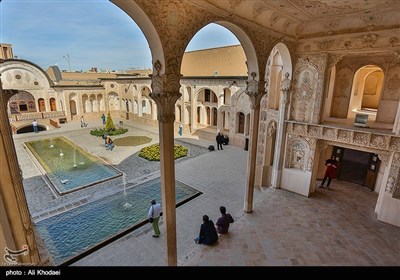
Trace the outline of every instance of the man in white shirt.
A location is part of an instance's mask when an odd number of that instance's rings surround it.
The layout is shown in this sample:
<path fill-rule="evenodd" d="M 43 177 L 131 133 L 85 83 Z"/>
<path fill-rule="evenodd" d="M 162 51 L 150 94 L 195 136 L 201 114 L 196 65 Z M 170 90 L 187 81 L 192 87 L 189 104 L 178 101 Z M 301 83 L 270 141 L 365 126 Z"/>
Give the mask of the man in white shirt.
<path fill-rule="evenodd" d="M 148 215 L 149 220 L 152 224 L 154 232 L 154 233 L 153 237 L 158 238 L 160 234 L 159 225 L 158 225 L 160 217 L 160 212 L 161 214 L 162 209 L 160 204 L 156 203 L 156 200 L 152 200 L 151 202 L 151 206 L 149 210 Z"/>
<path fill-rule="evenodd" d="M 38 133 L 38 122 L 34 119 L 32 123 L 33 129 L 35 133 Z"/>

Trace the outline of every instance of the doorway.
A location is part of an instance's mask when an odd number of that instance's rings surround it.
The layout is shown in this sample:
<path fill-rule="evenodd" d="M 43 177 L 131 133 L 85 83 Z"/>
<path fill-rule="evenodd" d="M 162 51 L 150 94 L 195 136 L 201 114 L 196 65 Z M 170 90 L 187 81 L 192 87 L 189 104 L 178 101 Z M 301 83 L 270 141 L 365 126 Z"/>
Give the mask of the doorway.
<path fill-rule="evenodd" d="M 374 191 L 375 187 L 376 179 L 378 174 L 380 161 L 376 154 L 355 150 L 346 148 L 336 147 L 335 145 L 332 155 L 336 156 L 336 160 L 339 162 L 338 171 L 338 180 L 346 181 L 366 187 Z"/>

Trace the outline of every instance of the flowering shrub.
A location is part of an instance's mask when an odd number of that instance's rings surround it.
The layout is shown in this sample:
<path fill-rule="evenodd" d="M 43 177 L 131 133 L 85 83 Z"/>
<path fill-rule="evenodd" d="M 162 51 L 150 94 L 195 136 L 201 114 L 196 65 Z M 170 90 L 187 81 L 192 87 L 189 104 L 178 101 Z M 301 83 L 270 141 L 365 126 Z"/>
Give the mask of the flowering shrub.
<path fill-rule="evenodd" d="M 144 148 L 140 151 L 139 156 L 146 159 L 150 161 L 160 161 L 160 148 L 159 144 L 154 144 Z M 188 150 L 187 148 L 181 145 L 174 144 L 174 159 L 176 159 L 182 157 L 187 156 Z"/>

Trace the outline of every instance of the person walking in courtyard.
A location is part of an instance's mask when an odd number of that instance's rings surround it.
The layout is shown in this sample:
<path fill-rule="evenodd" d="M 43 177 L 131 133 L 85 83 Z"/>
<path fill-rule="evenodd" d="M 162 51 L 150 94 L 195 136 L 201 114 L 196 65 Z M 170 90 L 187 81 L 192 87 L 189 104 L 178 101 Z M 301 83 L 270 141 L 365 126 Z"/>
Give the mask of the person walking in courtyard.
<path fill-rule="evenodd" d="M 222 136 L 220 132 L 219 131 L 216 137 L 217 147 L 218 150 L 220 150 L 220 147 L 222 151 L 223 149 L 222 145 L 224 141 L 224 137 Z"/>
<path fill-rule="evenodd" d="M 203 244 L 210 245 L 215 244 L 218 240 L 218 235 L 214 224 L 212 220 L 210 220 L 208 216 L 204 214 L 203 219 L 203 223 L 200 228 L 200 231 L 199 236 L 194 239 L 196 244 Z"/>
<path fill-rule="evenodd" d="M 161 205 L 157 203 L 156 204 L 156 200 L 152 200 L 151 202 L 151 206 L 148 213 L 149 222 L 152 223 L 154 234 L 152 235 L 154 238 L 158 238 L 160 235 L 159 224 L 160 214 L 162 210 Z"/>
<path fill-rule="evenodd" d="M 229 229 L 230 223 L 233 223 L 234 221 L 233 217 L 228 213 L 226 213 L 226 209 L 224 206 L 220 206 L 220 211 L 222 216 L 218 219 L 216 223 L 217 231 L 220 234 L 227 234 Z"/>
<path fill-rule="evenodd" d="M 179 135 L 182 136 L 183 131 L 183 127 L 182 122 L 179 127 Z"/>
<path fill-rule="evenodd" d="M 35 118 L 32 123 L 34 133 L 38 133 L 38 123 Z"/>
<path fill-rule="evenodd" d="M 104 112 L 101 117 L 103 125 L 107 124 L 106 123 L 106 115 L 105 117 Z"/>
<path fill-rule="evenodd" d="M 324 175 L 323 181 L 319 187 L 324 188 L 323 186 L 326 180 L 327 179 L 328 179 L 327 184 L 327 188 L 330 189 L 330 184 L 332 179 L 336 178 L 337 164 L 337 162 L 334 156 L 331 157 L 333 158 L 326 160 L 325 164 L 326 168 Z"/>
<path fill-rule="evenodd" d="M 87 124 L 85 123 L 83 115 L 82 115 L 80 120 L 81 126 L 82 127 L 87 127 Z"/>

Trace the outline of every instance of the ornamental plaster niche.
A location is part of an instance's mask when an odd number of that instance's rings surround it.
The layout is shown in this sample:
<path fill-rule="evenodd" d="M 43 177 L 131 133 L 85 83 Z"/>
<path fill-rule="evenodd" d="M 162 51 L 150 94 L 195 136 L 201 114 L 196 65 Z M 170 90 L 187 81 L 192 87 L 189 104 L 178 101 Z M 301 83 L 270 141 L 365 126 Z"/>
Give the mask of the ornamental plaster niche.
<path fill-rule="evenodd" d="M 342 68 L 337 70 L 336 78 L 334 88 L 331 112 L 331 117 L 342 118 L 346 118 L 347 116 L 351 92 L 353 75 L 353 70 L 346 66 Z"/>
<path fill-rule="evenodd" d="M 260 122 L 266 122 L 267 120 L 267 112 L 266 111 L 262 111 L 260 115 Z"/>
<path fill-rule="evenodd" d="M 250 113 L 250 99 L 246 93 L 245 92 L 241 92 L 243 93 L 240 93 L 237 99 L 236 104 L 236 110 L 237 112 L 241 111 L 242 112 L 246 115 L 246 114 Z"/>
<path fill-rule="evenodd" d="M 315 77 L 317 73 L 315 68 L 309 65 L 303 69 L 299 71 L 298 79 L 295 82 L 295 87 L 293 97 L 293 102 L 292 118 L 297 121 L 306 122 L 311 121 L 311 114 L 313 109 L 312 107 L 314 103 L 314 94 L 316 85 L 316 81 Z"/>
<path fill-rule="evenodd" d="M 308 156 L 310 152 L 310 149 L 308 144 L 304 139 L 300 138 L 294 138 L 289 140 L 286 161 L 286 165 L 284 165 L 288 168 L 298 169 L 304 171 L 308 170 L 307 169 L 308 161 Z"/>
<path fill-rule="evenodd" d="M 266 111 L 268 107 L 267 108 L 268 104 L 268 94 L 265 94 L 261 99 L 260 103 L 260 107 L 261 111 Z"/>
<path fill-rule="evenodd" d="M 275 132 L 276 132 L 277 128 L 277 122 L 275 121 L 270 121 L 267 128 L 267 137 L 272 137 Z"/>
<path fill-rule="evenodd" d="M 259 132 L 261 135 L 265 134 L 266 129 L 266 125 L 267 124 L 264 123 L 260 124 Z"/>
<path fill-rule="evenodd" d="M 267 112 L 267 120 L 276 120 L 274 121 L 278 122 L 279 115 L 279 111 L 277 110 L 272 109 L 268 109 Z"/>
<path fill-rule="evenodd" d="M 308 143 L 309 147 L 308 157 L 307 162 L 306 170 L 310 172 L 312 172 L 312 171 L 314 160 L 315 151 L 317 147 L 317 139 L 313 138 L 307 138 L 309 137 L 305 138 Z"/>

